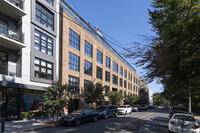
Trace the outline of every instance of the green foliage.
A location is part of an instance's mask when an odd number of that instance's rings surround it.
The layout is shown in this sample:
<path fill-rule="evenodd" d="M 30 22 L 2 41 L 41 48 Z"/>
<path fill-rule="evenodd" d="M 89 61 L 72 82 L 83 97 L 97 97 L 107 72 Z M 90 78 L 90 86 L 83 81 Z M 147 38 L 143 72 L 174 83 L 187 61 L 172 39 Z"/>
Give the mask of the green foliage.
<path fill-rule="evenodd" d="M 62 111 L 65 106 L 66 108 L 67 100 L 67 93 L 66 89 L 67 87 L 66 85 L 62 85 L 57 81 L 55 82 L 53 82 L 50 87 L 45 88 L 46 90 L 45 94 L 44 92 L 43 104 L 48 110 L 58 114 Z"/>
<path fill-rule="evenodd" d="M 147 97 L 140 96 L 138 97 L 137 98 L 137 103 L 141 105 L 147 105 L 149 101 Z"/>
<path fill-rule="evenodd" d="M 145 64 L 144 68 L 147 72 L 145 77 L 147 81 L 152 82 L 156 77 L 164 86 L 164 93 L 168 99 L 172 102 L 188 105 L 188 101 L 189 93 L 191 93 L 192 98 L 193 102 L 200 101 L 200 85 L 200 66 L 200 39 L 199 35 L 200 27 L 200 7 L 199 0 L 153 0 L 152 4 L 153 10 L 148 10 L 150 18 L 149 22 L 152 26 L 152 30 L 156 33 L 156 36 L 148 39 L 149 40 L 147 45 L 141 45 L 138 50 L 133 50 L 127 49 L 130 53 L 126 56 L 137 58 L 140 57 L 139 61 L 136 64 L 140 66 Z"/>
<path fill-rule="evenodd" d="M 114 105 L 118 105 L 123 99 L 124 98 L 122 92 L 122 91 L 117 92 L 115 91 L 110 91 L 108 94 L 108 96 L 110 103 Z"/>
<path fill-rule="evenodd" d="M 136 96 L 130 95 L 129 95 L 124 99 L 124 103 L 127 104 L 132 105 L 138 102 L 136 101 L 138 100 Z"/>
<path fill-rule="evenodd" d="M 154 93 L 153 96 L 153 104 L 158 105 L 158 106 L 161 105 L 170 105 L 171 104 L 169 100 L 166 99 L 164 93 Z"/>
<path fill-rule="evenodd" d="M 43 116 L 52 114 L 54 113 L 50 111 L 46 112 L 45 111 L 43 112 L 24 112 L 22 113 L 23 117 L 27 118 L 30 117 L 39 116 Z"/>
<path fill-rule="evenodd" d="M 99 83 L 96 83 L 95 85 L 94 80 L 92 83 L 90 80 L 88 84 L 84 86 L 84 94 L 83 92 L 82 96 L 87 104 L 92 104 L 96 103 L 94 104 L 98 105 L 98 102 L 102 102 L 104 99 L 103 91 L 104 91 L 105 86 L 103 86 Z"/>

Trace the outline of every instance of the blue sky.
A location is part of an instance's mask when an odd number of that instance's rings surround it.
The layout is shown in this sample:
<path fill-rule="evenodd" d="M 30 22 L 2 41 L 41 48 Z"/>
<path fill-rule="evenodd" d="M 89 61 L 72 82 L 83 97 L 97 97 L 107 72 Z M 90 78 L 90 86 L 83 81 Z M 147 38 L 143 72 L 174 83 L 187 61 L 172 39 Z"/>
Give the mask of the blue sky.
<path fill-rule="evenodd" d="M 151 4 L 151 0 L 66 0 L 66 2 L 72 6 L 78 13 L 80 15 L 93 26 L 98 26 L 101 30 L 104 33 L 108 35 L 122 44 L 126 45 L 128 47 L 126 44 L 133 42 L 140 42 L 144 40 L 145 39 L 140 37 L 137 35 L 153 36 L 156 34 L 151 31 L 151 26 L 148 22 L 148 18 L 149 18 L 147 11 L 147 9 L 151 9 L 150 4 Z M 159 92 L 163 85 L 159 84 L 158 85 L 155 81 L 149 84 L 148 85 L 150 90 L 152 90 L 155 94 L 155 92 Z M 142 68 L 137 67 L 133 64 L 136 60 L 128 59 L 126 60 L 136 69 L 138 76 L 142 76 L 141 72 L 143 71 Z M 121 51 L 121 49 L 116 46 L 112 45 L 117 51 Z"/>

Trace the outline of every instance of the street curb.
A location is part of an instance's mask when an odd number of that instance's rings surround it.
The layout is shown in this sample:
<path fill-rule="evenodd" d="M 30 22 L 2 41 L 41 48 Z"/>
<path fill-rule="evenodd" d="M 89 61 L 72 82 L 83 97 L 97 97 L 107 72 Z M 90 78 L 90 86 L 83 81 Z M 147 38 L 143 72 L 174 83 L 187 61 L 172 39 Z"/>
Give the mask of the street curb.
<path fill-rule="evenodd" d="M 45 126 L 33 128 L 25 130 L 19 131 L 15 131 L 10 133 L 18 133 L 30 131 L 36 130 L 44 128 L 54 127 L 60 125 L 58 124 L 55 125 Z"/>

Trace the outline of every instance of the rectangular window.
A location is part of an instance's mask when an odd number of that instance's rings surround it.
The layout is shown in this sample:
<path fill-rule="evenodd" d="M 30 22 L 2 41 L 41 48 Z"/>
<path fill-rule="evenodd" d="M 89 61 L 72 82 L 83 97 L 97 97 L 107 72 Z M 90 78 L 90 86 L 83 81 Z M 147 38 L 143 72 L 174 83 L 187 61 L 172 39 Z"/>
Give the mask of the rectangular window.
<path fill-rule="evenodd" d="M 110 59 L 107 55 L 106 58 L 106 67 L 110 68 Z"/>
<path fill-rule="evenodd" d="M 113 74 L 113 84 L 118 85 L 118 77 L 117 76 Z"/>
<path fill-rule="evenodd" d="M 120 75 L 124 76 L 123 75 L 123 69 L 120 65 Z"/>
<path fill-rule="evenodd" d="M 79 93 L 79 78 L 69 75 L 68 78 L 68 91 L 72 93 Z"/>
<path fill-rule="evenodd" d="M 53 80 L 53 64 L 44 60 L 37 58 L 35 58 L 35 69 L 34 67 L 35 73 L 35 77 L 38 78 L 50 80 Z"/>
<path fill-rule="evenodd" d="M 46 0 L 50 5 L 54 6 L 54 0 Z"/>
<path fill-rule="evenodd" d="M 86 87 L 87 88 L 89 86 L 90 82 L 89 80 L 84 80 L 84 91 Z"/>
<path fill-rule="evenodd" d="M 128 71 L 124 70 L 124 77 L 127 78 L 127 72 Z"/>
<path fill-rule="evenodd" d="M 128 73 L 128 78 L 130 81 L 130 73 Z"/>
<path fill-rule="evenodd" d="M 122 88 L 123 84 L 123 81 L 120 77 L 120 85 Z"/>
<path fill-rule="evenodd" d="M 84 50 L 85 54 L 86 56 L 87 54 L 87 56 L 92 58 L 92 45 L 88 42 L 85 40 L 85 50 L 84 48 L 85 52 Z"/>
<path fill-rule="evenodd" d="M 38 3 L 36 1 L 36 14 L 35 12 L 36 16 L 35 14 L 36 20 L 37 21 L 46 27 L 52 30 L 54 30 L 54 16 L 52 12 L 51 12 L 47 9 Z"/>
<path fill-rule="evenodd" d="M 117 73 L 118 73 L 118 64 L 117 63 L 113 61 L 113 71 Z"/>
<path fill-rule="evenodd" d="M 105 86 L 105 96 L 108 96 L 109 90 L 110 92 L 110 87 L 109 86 Z"/>
<path fill-rule="evenodd" d="M 69 69 L 76 70 L 74 71 L 79 71 L 79 69 L 80 67 L 79 68 L 80 64 L 79 66 L 80 61 L 80 57 L 79 57 L 76 55 L 70 52 L 69 53 Z"/>
<path fill-rule="evenodd" d="M 127 87 L 127 83 L 125 79 L 124 81 L 124 88 L 126 88 Z"/>
<path fill-rule="evenodd" d="M 80 50 L 80 36 L 75 32 L 71 29 L 69 29 L 69 45 L 78 50 Z"/>
<path fill-rule="evenodd" d="M 96 77 L 100 79 L 102 79 L 102 68 L 101 68 L 97 66 L 97 70 Z"/>
<path fill-rule="evenodd" d="M 133 90 L 135 93 L 135 85 L 133 85 Z"/>
<path fill-rule="evenodd" d="M 136 93 L 137 91 L 137 85 L 136 87 Z"/>
<path fill-rule="evenodd" d="M 86 74 L 92 76 L 92 63 L 91 63 L 86 60 L 84 60 L 84 74 Z"/>
<path fill-rule="evenodd" d="M 135 76 L 134 78 L 134 84 L 135 82 Z"/>
<path fill-rule="evenodd" d="M 7 53 L 1 52 L 0 50 L 0 74 L 8 75 L 8 57 Z"/>
<path fill-rule="evenodd" d="M 130 89 L 130 83 L 128 83 L 128 89 Z"/>
<path fill-rule="evenodd" d="M 110 72 L 106 71 L 105 72 L 105 81 L 110 82 Z"/>
<path fill-rule="evenodd" d="M 35 49 L 44 53 L 52 56 L 53 54 L 53 39 L 50 37 L 44 34 L 37 30 L 35 30 L 34 35 L 34 47 Z"/>
<path fill-rule="evenodd" d="M 138 83 L 137 80 L 138 81 L 136 77 L 136 83 L 137 85 Z"/>
<path fill-rule="evenodd" d="M 102 64 L 103 58 L 102 60 L 103 56 L 102 52 L 97 49 L 97 61 Z"/>
<path fill-rule="evenodd" d="M 7 35 L 7 29 L 8 31 L 7 26 L 7 22 L 3 20 L 0 19 L 0 34 Z"/>
<path fill-rule="evenodd" d="M 131 79 L 130 79 L 132 82 L 132 73 L 131 75 Z"/>

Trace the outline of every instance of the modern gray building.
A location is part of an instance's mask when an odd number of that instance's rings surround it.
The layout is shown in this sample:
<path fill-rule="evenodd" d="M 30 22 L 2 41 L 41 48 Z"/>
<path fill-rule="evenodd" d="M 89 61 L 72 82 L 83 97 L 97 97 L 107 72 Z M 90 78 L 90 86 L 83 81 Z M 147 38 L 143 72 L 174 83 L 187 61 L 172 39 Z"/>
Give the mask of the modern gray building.
<path fill-rule="evenodd" d="M 59 35 L 59 0 L 0 0 L 0 111 L 0 118 L 3 117 L 8 120 L 17 119 L 21 119 L 22 112 L 26 112 L 31 110 L 36 111 L 41 110 L 41 105 L 39 104 L 42 99 L 42 92 L 44 91 L 44 87 L 48 87 L 52 81 L 58 79 L 58 67 Z"/>

